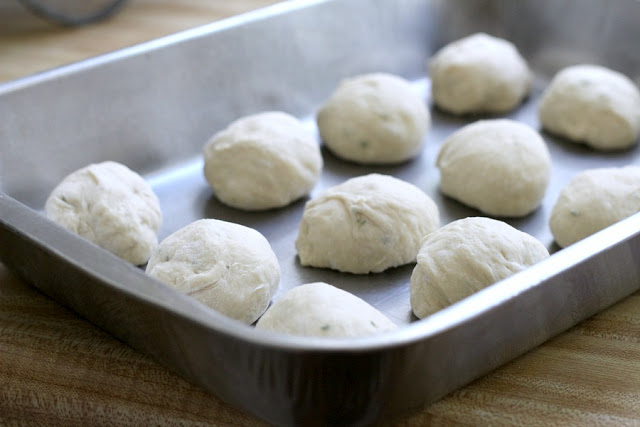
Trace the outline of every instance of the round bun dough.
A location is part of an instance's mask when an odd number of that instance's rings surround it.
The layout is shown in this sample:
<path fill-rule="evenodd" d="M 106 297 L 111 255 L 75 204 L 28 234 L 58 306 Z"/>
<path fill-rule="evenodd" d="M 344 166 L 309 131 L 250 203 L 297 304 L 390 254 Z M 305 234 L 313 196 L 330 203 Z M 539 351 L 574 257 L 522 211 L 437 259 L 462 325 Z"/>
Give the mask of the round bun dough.
<path fill-rule="evenodd" d="M 576 175 L 561 192 L 552 210 L 549 225 L 555 240 L 559 246 L 566 247 L 640 211 L 640 167 L 633 166 L 618 168 L 606 168 L 586 170 Z"/>
<path fill-rule="evenodd" d="M 510 226 L 502 221 L 480 217 L 470 217 L 452 222 L 425 237 L 423 244 L 417 257 L 417 264 L 411 276 L 410 289 L 410 300 L 413 311 L 418 318 L 423 318 L 540 261 L 549 256 L 547 249 L 535 238 Z"/>
<path fill-rule="evenodd" d="M 437 52 L 429 62 L 429 71 L 432 82 L 432 94 L 435 104 L 443 110 L 456 114 L 479 113 L 503 113 L 512 110 L 519 105 L 530 90 L 531 82 L 531 74 L 526 62 L 513 44 L 508 41 L 482 33 L 477 33 L 448 44 Z"/>
<path fill-rule="evenodd" d="M 352 338 L 376 334 L 396 329 L 396 325 L 383 314 L 363 300 L 345 291 L 325 283 L 317 282 L 299 286 L 290 290 L 274 303 L 259 320 L 256 325 L 256 329 L 265 330 L 300 336 L 343 338 Z"/>
<path fill-rule="evenodd" d="M 194 298 L 202 303 L 227 316 L 247 324 L 253 323 L 266 309 L 279 284 L 280 272 L 278 261 L 268 242 L 258 231 L 241 225 L 213 219 L 204 219 L 195 222 L 175 232 L 162 241 L 150 259 L 146 270 L 147 274 L 167 284 L 178 291 Z"/>
<path fill-rule="evenodd" d="M 296 246 L 302 266 L 323 267 L 358 274 L 383 271 L 389 268 L 414 262 L 422 237 L 439 226 L 439 213 L 436 204 L 420 189 L 404 181 L 385 175 L 371 174 L 350 179 L 337 186 L 328 189 L 306 204 L 300 225 Z"/>
<path fill-rule="evenodd" d="M 267 112 L 242 118 L 230 124 L 228 128 L 214 135 L 204 148 L 204 174 L 218 199 L 229 206 L 246 210 L 264 210 L 284 206 L 309 193 L 319 178 L 323 163 L 319 146 L 312 133 L 295 118 L 282 112 Z"/>
<path fill-rule="evenodd" d="M 65 228 L 83 237 L 123 259 L 135 265 L 145 264 L 158 242 L 157 233 L 163 221 L 159 201 L 148 183 L 139 175 L 123 165 L 112 161 L 101 163 L 93 164 L 72 173 L 62 180 L 49 196 L 45 206 L 46 216 Z"/>
<path fill-rule="evenodd" d="M 519 217 L 527 215 L 538 207 L 545 193 L 549 181 L 551 164 L 549 151 L 544 141 L 537 132 L 526 125 L 507 119 L 477 121 L 459 130 L 446 139 L 439 152 L 436 163 L 441 173 L 441 192 L 489 215 L 511 217 Z"/>
<path fill-rule="evenodd" d="M 421 150 L 425 135 L 430 125 L 430 116 L 425 103 L 406 80 L 393 75 L 379 73 L 354 77 L 343 81 L 317 115 L 317 122 L 320 135 L 326 146 L 338 157 L 362 164 L 386 164 L 403 162 L 417 155 Z"/>
<path fill-rule="evenodd" d="M 590 65 L 578 65 L 563 69 L 554 77 L 542 96 L 539 108 L 539 118 L 543 127 L 550 132 L 576 142 L 585 144 L 599 150 L 611 150 L 627 148 L 635 144 L 640 132 L 640 92 L 631 80 L 622 74 L 600 66 Z"/>

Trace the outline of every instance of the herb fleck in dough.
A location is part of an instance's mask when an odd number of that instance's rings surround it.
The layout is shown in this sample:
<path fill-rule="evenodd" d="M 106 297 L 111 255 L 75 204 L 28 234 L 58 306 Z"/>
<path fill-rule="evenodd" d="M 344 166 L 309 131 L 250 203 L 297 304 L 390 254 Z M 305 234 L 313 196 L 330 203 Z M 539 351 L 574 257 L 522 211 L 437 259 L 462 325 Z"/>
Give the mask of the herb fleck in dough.
<path fill-rule="evenodd" d="M 605 168 L 586 170 L 576 175 L 561 192 L 552 210 L 549 224 L 555 240 L 560 247 L 566 247 L 640 211 L 640 167 L 633 166 L 618 168 Z"/>
<path fill-rule="evenodd" d="M 341 338 L 352 338 L 376 334 L 396 329 L 396 325 L 383 314 L 360 298 L 343 290 L 322 282 L 316 282 L 303 285 L 293 288 L 286 293 L 271 306 L 256 324 L 256 329 L 301 336 L 307 336 Z"/>
<path fill-rule="evenodd" d="M 337 186 L 328 189 L 306 204 L 300 225 L 296 245 L 301 265 L 326 268 L 357 274 L 383 271 L 389 268 L 414 262 L 422 237 L 439 226 L 439 213 L 436 204 L 422 190 L 411 184 L 393 177 L 379 174 L 371 174 L 350 179 Z"/>
<path fill-rule="evenodd" d="M 204 148 L 204 174 L 218 199 L 229 206 L 246 210 L 263 210 L 282 207 L 309 193 L 319 179 L 323 163 L 318 143 L 311 132 L 295 118 L 282 112 L 265 112 L 240 119 L 230 124 L 228 128 L 214 135 Z"/>
<path fill-rule="evenodd" d="M 320 135 L 326 146 L 337 156 L 350 161 L 365 164 L 379 164 L 403 162 L 417 155 L 423 146 L 424 137 L 430 125 L 430 115 L 424 101 L 413 89 L 407 81 L 394 75 L 380 73 L 363 75 L 344 80 L 317 114 L 317 122 Z"/>
<path fill-rule="evenodd" d="M 62 180 L 49 196 L 45 205 L 46 216 L 63 227 L 83 237 L 123 259 L 135 265 L 141 265 L 146 262 L 157 244 L 157 234 L 162 222 L 162 215 L 158 199 L 148 183 L 139 175 L 123 165 L 112 161 L 93 164 L 74 172 Z"/>
<path fill-rule="evenodd" d="M 441 174 L 441 191 L 446 195 L 490 215 L 509 217 L 519 217 L 527 215 L 538 207 L 547 189 L 551 167 L 551 158 L 546 144 L 539 134 L 526 125 L 507 119 L 479 121 L 468 125 L 459 130 L 446 139 L 441 148 L 436 162 Z"/>
<path fill-rule="evenodd" d="M 162 241 L 150 259 L 146 269 L 147 274 L 167 284 L 173 288 L 196 299 L 202 303 L 227 316 L 247 324 L 253 323 L 266 309 L 279 284 L 280 272 L 278 261 L 268 242 L 258 231 L 241 225 L 213 219 L 204 219 L 195 222 L 175 232 Z"/>
<path fill-rule="evenodd" d="M 636 143 L 640 132 L 640 92 L 633 82 L 621 73 L 597 65 L 578 65 L 563 69 L 554 77 L 542 96 L 539 109 L 539 118 L 542 125 L 546 130 L 575 142 L 585 144 L 599 150 L 612 150 L 628 148 Z"/>
<path fill-rule="evenodd" d="M 482 33 L 477 33 L 450 43 L 438 51 L 429 61 L 429 72 L 432 83 L 432 94 L 435 104 L 443 110 L 456 114 L 481 113 L 505 113 L 517 107 L 529 92 L 531 84 L 531 73 L 525 61 L 513 44 L 508 41 Z"/>
<path fill-rule="evenodd" d="M 412 274 L 410 284 L 410 300 L 413 311 L 417 317 L 423 318 L 540 261 L 549 256 L 547 249 L 535 238 L 510 226 L 502 221 L 481 217 L 470 217 L 452 222 L 426 236 L 417 257 L 417 264 Z"/>

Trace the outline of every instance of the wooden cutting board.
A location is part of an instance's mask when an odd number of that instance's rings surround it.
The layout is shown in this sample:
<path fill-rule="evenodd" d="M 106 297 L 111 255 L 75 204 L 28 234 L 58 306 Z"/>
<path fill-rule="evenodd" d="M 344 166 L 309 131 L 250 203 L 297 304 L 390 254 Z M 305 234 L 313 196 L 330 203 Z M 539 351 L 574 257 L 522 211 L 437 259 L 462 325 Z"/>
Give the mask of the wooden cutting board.
<path fill-rule="evenodd" d="M 260 421 L 237 411 L 203 390 L 188 383 L 151 359 L 112 337 L 40 293 L 14 276 L 0 264 L 0 425 L 249 425 L 264 425 Z M 566 425 L 640 425 L 640 296 L 639 292 L 604 312 L 584 322 L 501 368 L 430 406 L 397 422 L 399 426 L 463 423 L 467 424 Z M 108 21 L 84 28 L 68 29 L 46 24 L 28 14 L 15 1 L 0 1 L 0 81 L 9 80 L 178 31 L 276 2 L 272 0 L 157 0 L 130 1 L 120 13 Z"/>

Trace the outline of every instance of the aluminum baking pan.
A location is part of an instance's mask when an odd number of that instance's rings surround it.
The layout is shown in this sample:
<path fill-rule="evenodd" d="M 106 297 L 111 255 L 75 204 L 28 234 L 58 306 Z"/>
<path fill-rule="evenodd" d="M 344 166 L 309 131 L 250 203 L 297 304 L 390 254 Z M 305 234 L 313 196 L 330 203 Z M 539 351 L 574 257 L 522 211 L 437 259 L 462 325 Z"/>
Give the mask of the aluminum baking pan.
<path fill-rule="evenodd" d="M 240 212 L 218 203 L 202 177 L 201 147 L 210 135 L 241 115 L 267 110 L 281 109 L 304 119 L 313 128 L 313 114 L 342 77 L 373 71 L 395 72 L 411 80 L 429 103 L 429 81 L 425 74 L 425 60 L 444 43 L 480 30 L 515 41 L 536 74 L 532 95 L 510 117 L 538 127 L 535 113 L 540 93 L 554 72 L 570 63 L 595 62 L 615 68 L 638 80 L 640 59 L 636 45 L 640 37 L 640 3 L 634 0 L 548 0 L 544 1 L 332 0 L 289 2 L 0 86 L 0 260 L 48 295 L 236 407 L 275 424 L 370 424 L 420 408 L 530 349 L 640 288 L 640 217 L 636 215 L 566 249 L 555 249 L 547 224 L 549 212 L 560 190 L 577 171 L 590 167 L 640 164 L 640 148 L 603 154 L 544 135 L 553 158 L 552 180 L 541 207 L 528 217 L 507 222 L 536 236 L 555 253 L 548 259 L 420 322 L 411 315 L 407 285 L 412 265 L 379 274 L 359 276 L 299 267 L 293 244 L 305 199 L 282 209 L 259 213 Z M 48 193 L 64 175 L 87 164 L 108 159 L 119 161 L 146 176 L 159 196 L 165 217 L 161 238 L 196 219 L 210 216 L 252 226 L 267 236 L 280 260 L 283 275 L 276 299 L 290 287 L 321 279 L 359 295 L 403 326 L 393 333 L 352 340 L 313 339 L 261 333 L 220 315 L 148 277 L 144 273 L 46 220 L 41 212 Z M 432 109 L 433 122 L 423 153 L 416 159 L 398 166 L 363 167 L 340 161 L 324 151 L 325 170 L 313 194 L 350 177 L 372 172 L 388 173 L 419 185 L 440 205 L 442 223 L 478 213 L 440 195 L 434 159 L 444 137 L 475 118 L 455 118 Z"/>

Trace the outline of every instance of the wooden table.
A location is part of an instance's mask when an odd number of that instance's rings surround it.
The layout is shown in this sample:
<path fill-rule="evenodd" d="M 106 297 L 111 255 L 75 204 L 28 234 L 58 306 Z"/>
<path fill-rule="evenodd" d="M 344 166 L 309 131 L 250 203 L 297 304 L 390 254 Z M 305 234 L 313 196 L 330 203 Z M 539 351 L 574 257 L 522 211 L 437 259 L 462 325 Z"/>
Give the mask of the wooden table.
<path fill-rule="evenodd" d="M 46 297 L 14 276 L 0 264 L 0 424 L 93 425 L 263 425 L 259 421 L 235 410 L 201 389 L 188 383 L 148 357 L 139 353 Z M 638 292 L 615 306 L 575 327 L 516 360 L 415 414 L 397 422 L 400 427 L 443 423 L 545 425 L 640 424 L 640 296 Z M 67 29 L 45 24 L 21 10 L 17 4 L 4 0 L 0 5 L 0 81 L 5 81 L 198 25 L 275 2 L 271 0 L 202 1 L 198 0 L 132 0 L 114 19 L 85 28 Z"/>

